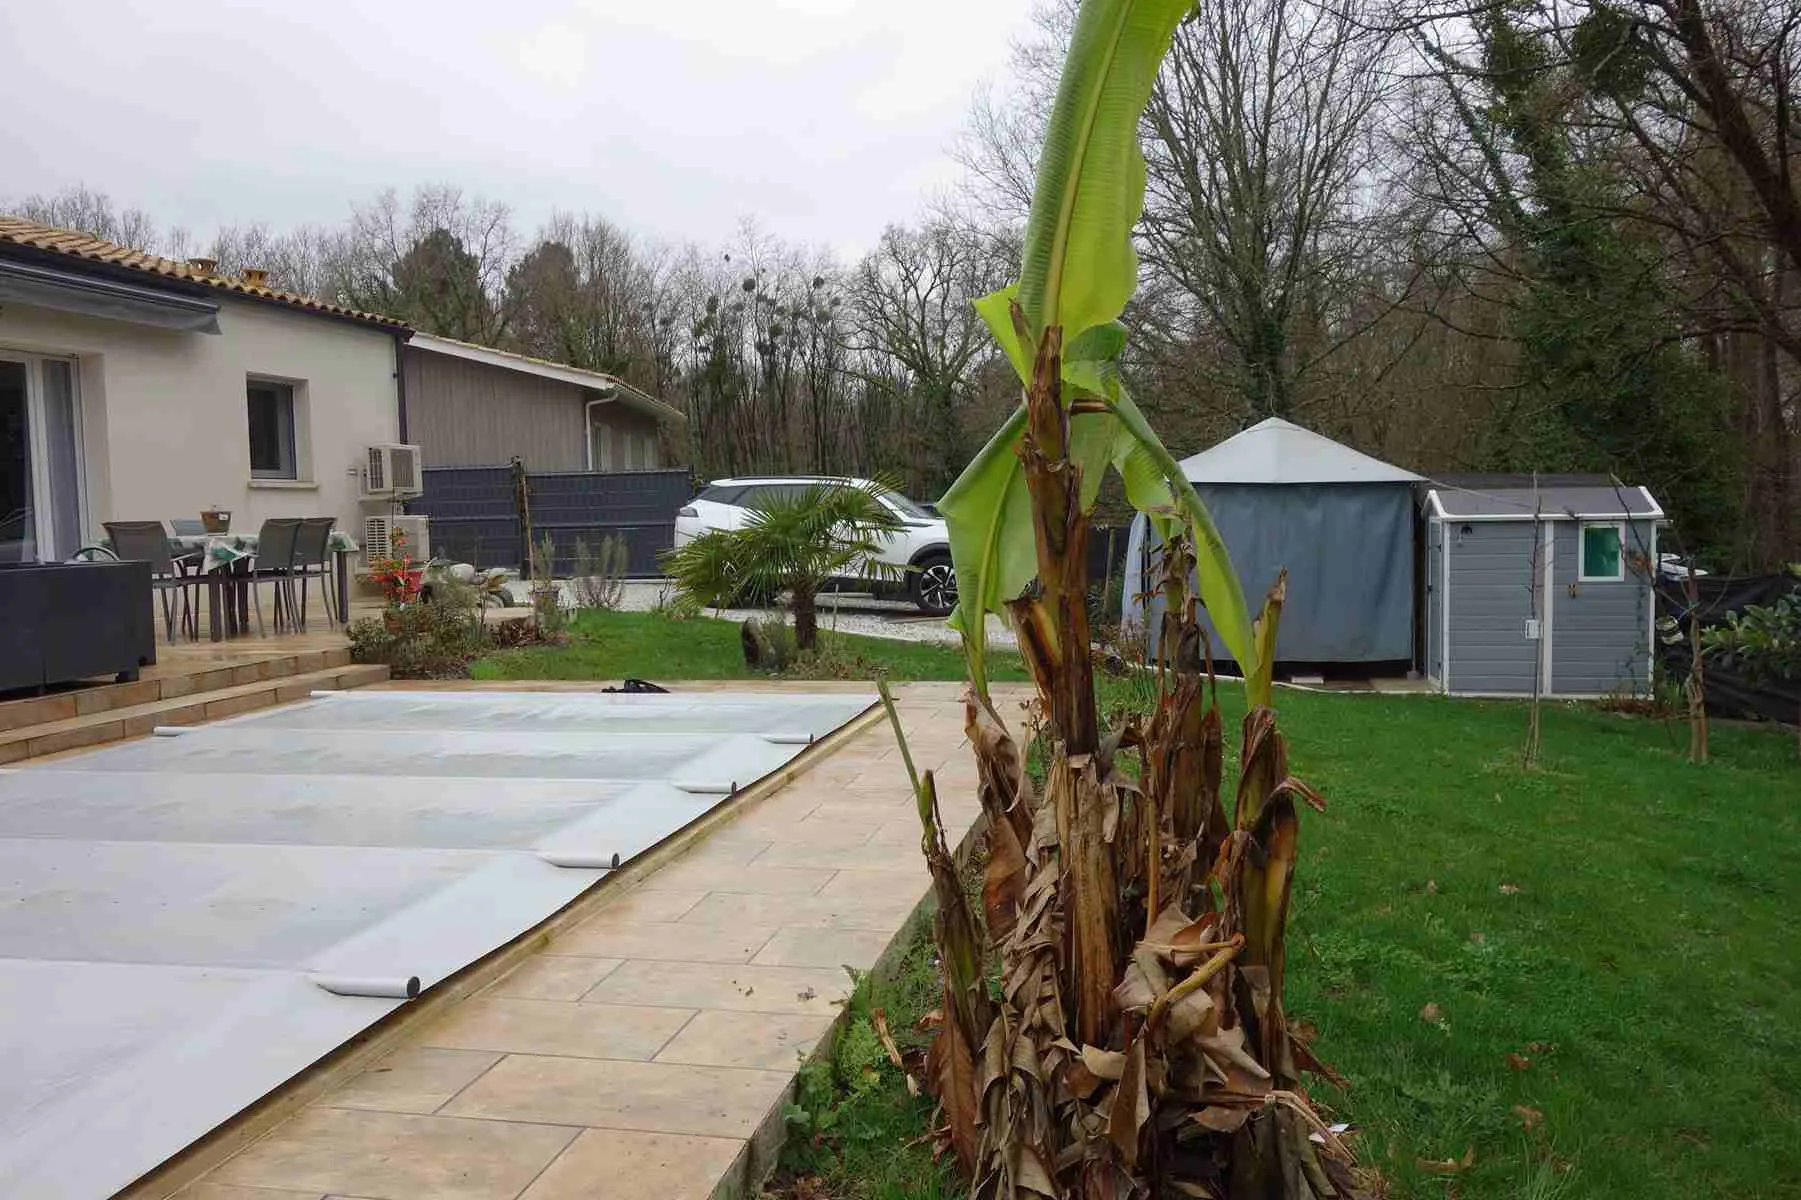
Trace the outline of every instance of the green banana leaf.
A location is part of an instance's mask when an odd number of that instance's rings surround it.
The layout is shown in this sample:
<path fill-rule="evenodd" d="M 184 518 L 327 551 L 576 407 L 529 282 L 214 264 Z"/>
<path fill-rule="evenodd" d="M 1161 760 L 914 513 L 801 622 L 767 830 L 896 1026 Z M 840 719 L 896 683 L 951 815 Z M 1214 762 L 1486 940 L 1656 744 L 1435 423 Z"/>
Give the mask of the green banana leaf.
<path fill-rule="evenodd" d="M 1025 428 L 1025 409 L 1021 405 L 997 431 L 936 506 L 946 523 L 958 576 L 959 599 L 948 623 L 961 635 L 974 682 L 987 693 L 985 614 L 1003 612 L 1005 604 L 1019 595 L 1037 574 L 1036 548 L 1029 494 L 1017 451 Z M 1085 509 L 1093 504 L 1108 465 L 1117 461 L 1122 451 L 1120 423 L 1109 411 L 1074 415 L 1070 429 L 1070 458 L 1082 468 L 1082 503 Z"/>
<path fill-rule="evenodd" d="M 1117 462 L 1130 502 L 1156 524 L 1161 516 L 1166 523 L 1157 528 L 1165 538 L 1174 531 L 1170 516 L 1178 516 L 1188 524 L 1196 556 L 1200 598 L 1223 642 L 1245 675 L 1252 705 L 1268 703 L 1272 671 L 1253 643 L 1252 627 L 1242 589 L 1228 551 L 1203 501 L 1122 386 L 1108 400 L 1110 411 L 1119 418 L 1127 451 Z M 1172 499 L 1176 513 L 1165 516 L 1157 508 Z"/>
<path fill-rule="evenodd" d="M 1138 124 L 1178 23 L 1193 0 L 1086 0 L 1079 11 L 1039 163 L 1026 235 L 1018 297 L 1027 326 L 1036 338 L 1049 326 L 1061 326 L 1067 344 L 1091 327 L 1116 320 L 1137 286 L 1137 258 L 1129 236 L 1142 210 L 1147 171 L 1138 140 Z"/>
<path fill-rule="evenodd" d="M 1185 523 L 1193 532 L 1201 579 L 1201 597 L 1234 660 L 1255 671 L 1250 622 L 1238 579 L 1209 513 L 1126 392 L 1116 366 L 1127 336 L 1118 319 L 1136 286 L 1137 261 L 1130 234 L 1142 210 L 1145 173 L 1137 126 L 1177 23 L 1188 9 L 1188 0 L 1086 0 L 1080 11 L 1040 163 L 1019 281 L 974 303 L 1023 384 L 1029 385 L 1038 340 L 1049 326 L 1064 331 L 1061 371 L 1066 405 L 1078 395 L 1098 399 L 1106 408 L 1078 412 L 1070 422 L 1070 458 L 1082 468 L 1082 505 L 1091 508 L 1108 465 L 1121 472 L 1129 499 L 1166 538 Z M 947 524 L 959 585 L 959 604 L 949 623 L 961 633 L 973 681 L 984 694 L 987 690 L 985 617 L 1019 595 L 1036 574 L 1036 548 L 1029 497 L 1017 452 L 1026 424 L 1023 404 L 983 447 L 937 505 Z"/>

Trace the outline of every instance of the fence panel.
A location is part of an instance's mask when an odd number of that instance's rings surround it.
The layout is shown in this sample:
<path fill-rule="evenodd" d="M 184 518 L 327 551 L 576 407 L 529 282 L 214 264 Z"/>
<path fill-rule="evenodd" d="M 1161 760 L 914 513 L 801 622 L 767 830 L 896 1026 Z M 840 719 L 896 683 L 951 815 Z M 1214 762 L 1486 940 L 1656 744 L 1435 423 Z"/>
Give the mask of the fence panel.
<path fill-rule="evenodd" d="M 685 469 L 628 472 L 527 472 L 533 532 L 539 540 L 548 535 L 553 543 L 553 573 L 567 576 L 573 568 L 577 540 L 596 548 L 607 536 L 623 539 L 628 551 L 628 574 L 638 578 L 660 575 L 658 555 L 672 545 L 675 513 L 692 496 L 692 478 Z M 518 520 L 511 467 L 428 468 L 423 472 L 424 496 L 408 504 L 408 511 L 430 517 L 433 556 L 489 566 L 524 567 L 526 554 Z"/>

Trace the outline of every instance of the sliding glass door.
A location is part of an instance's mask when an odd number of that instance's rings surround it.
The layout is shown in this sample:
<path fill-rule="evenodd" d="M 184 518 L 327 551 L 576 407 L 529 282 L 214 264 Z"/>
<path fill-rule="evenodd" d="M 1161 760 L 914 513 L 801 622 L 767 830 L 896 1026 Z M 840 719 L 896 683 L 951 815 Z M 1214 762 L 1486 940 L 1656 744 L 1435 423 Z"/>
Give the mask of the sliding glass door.
<path fill-rule="evenodd" d="M 0 562 L 34 561 L 36 557 L 36 530 L 27 367 L 25 363 L 0 360 Z"/>
<path fill-rule="evenodd" d="M 66 359 L 0 353 L 0 562 L 57 561 L 78 550 L 82 539 L 82 489 L 79 414 L 74 364 Z"/>

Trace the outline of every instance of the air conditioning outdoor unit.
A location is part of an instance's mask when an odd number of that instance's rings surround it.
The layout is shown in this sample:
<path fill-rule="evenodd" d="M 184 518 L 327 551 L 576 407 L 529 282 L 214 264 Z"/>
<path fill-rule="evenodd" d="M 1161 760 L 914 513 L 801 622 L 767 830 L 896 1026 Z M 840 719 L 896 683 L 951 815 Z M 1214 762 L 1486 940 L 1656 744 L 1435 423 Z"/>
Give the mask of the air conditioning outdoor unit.
<path fill-rule="evenodd" d="M 424 516 L 367 516 L 365 520 L 363 546 L 366 563 L 394 557 L 396 532 L 404 535 L 404 550 L 407 557 L 417 563 L 424 563 L 430 559 L 429 529 L 428 518 Z"/>
<path fill-rule="evenodd" d="M 371 499 L 405 499 L 422 495 L 420 449 L 417 445 L 395 444 L 377 444 L 367 448 L 367 464 L 362 473 L 362 496 Z"/>

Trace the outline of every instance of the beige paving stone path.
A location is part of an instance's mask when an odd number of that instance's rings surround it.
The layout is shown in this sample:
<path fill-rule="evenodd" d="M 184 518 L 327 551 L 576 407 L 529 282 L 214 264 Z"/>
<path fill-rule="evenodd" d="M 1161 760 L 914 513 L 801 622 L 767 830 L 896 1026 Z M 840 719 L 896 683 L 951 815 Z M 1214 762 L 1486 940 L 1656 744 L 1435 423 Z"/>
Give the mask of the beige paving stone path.
<path fill-rule="evenodd" d="M 891 731 L 883 723 L 869 726 L 785 787 L 745 807 L 686 850 L 620 892 L 495 983 L 404 1035 L 397 1049 L 306 1107 L 178 1194 L 184 1200 L 588 1200 L 726 1200 L 747 1195 L 773 1165 L 796 1068 L 829 1030 L 851 985 L 845 967 L 872 968 L 929 891 L 912 799 Z M 974 764 L 964 743 L 958 684 L 914 684 L 897 690 L 916 763 L 937 772 L 947 828 L 955 842 L 977 819 Z M 708 690 L 748 690 L 755 685 L 718 684 Z M 839 690 L 830 684 L 789 690 Z"/>

